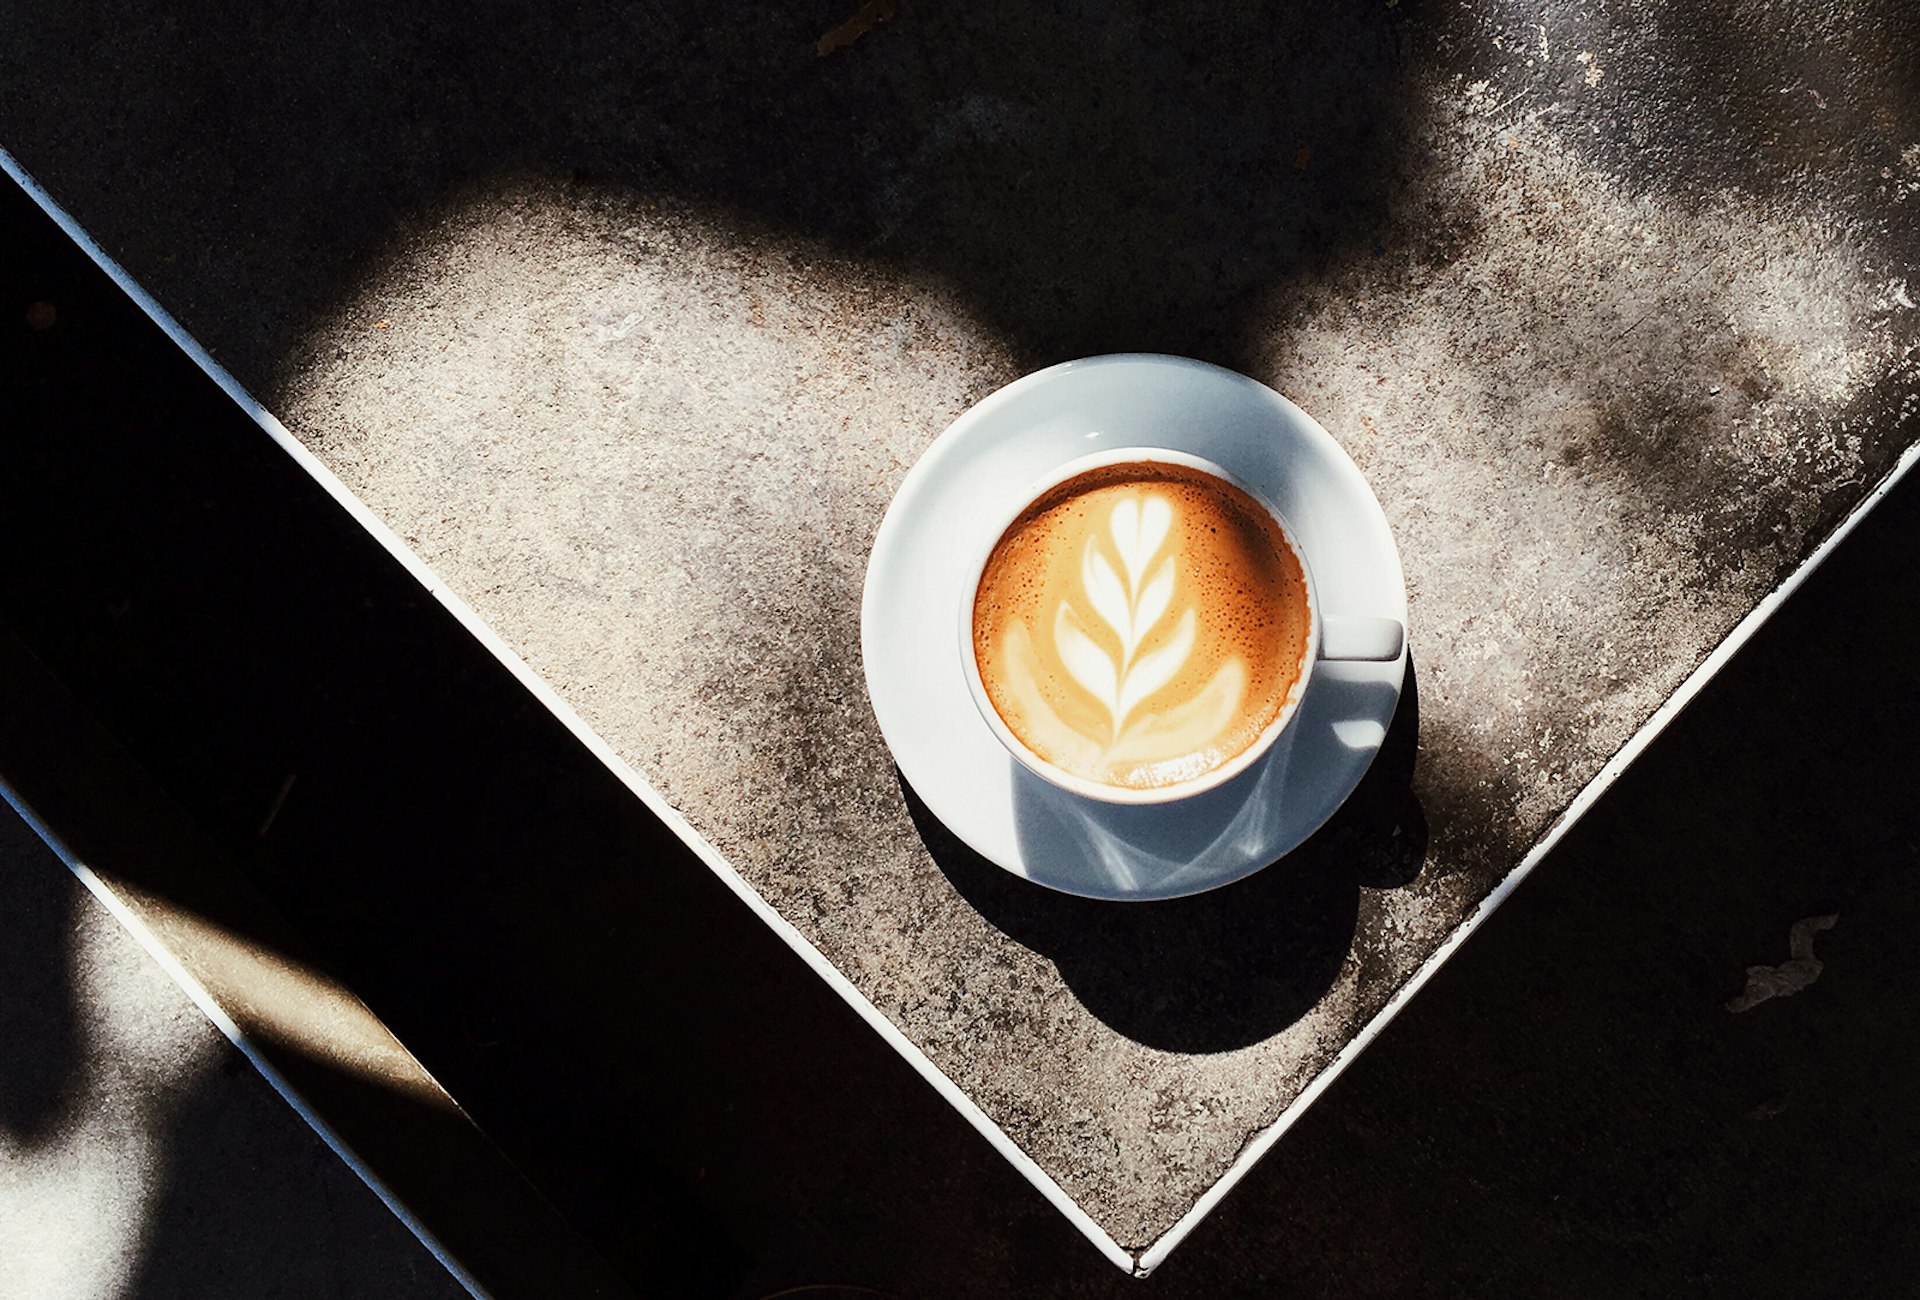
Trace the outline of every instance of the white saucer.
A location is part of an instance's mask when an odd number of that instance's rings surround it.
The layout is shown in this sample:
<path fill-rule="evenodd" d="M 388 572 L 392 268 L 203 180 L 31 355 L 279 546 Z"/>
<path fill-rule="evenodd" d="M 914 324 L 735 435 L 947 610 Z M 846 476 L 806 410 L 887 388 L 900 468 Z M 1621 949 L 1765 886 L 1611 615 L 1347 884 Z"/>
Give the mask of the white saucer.
<path fill-rule="evenodd" d="M 1288 520 L 1307 554 L 1324 614 L 1407 619 L 1404 577 L 1385 515 L 1354 463 L 1320 425 L 1284 397 L 1240 374 L 1189 359 L 1141 354 L 1072 361 L 1022 378 L 973 406 L 936 439 L 905 479 L 880 526 L 867 570 L 862 611 L 862 649 L 869 693 L 879 725 L 903 776 L 935 816 L 974 850 L 1017 876 L 1072 894 L 1119 901 L 1174 898 L 1228 884 L 1284 856 L 1324 823 L 1359 783 L 1377 751 L 1398 702 L 1407 662 L 1320 662 L 1297 715 L 1265 758 L 1226 785 L 1175 805 L 1127 806 L 1097 802 L 1062 792 L 1024 770 L 987 729 L 965 684 L 957 623 L 968 564 L 989 541 L 982 533 L 1012 512 L 1023 489 L 1054 467 L 1090 452 L 1133 446 L 1172 448 L 1212 460 L 1266 495 Z"/>

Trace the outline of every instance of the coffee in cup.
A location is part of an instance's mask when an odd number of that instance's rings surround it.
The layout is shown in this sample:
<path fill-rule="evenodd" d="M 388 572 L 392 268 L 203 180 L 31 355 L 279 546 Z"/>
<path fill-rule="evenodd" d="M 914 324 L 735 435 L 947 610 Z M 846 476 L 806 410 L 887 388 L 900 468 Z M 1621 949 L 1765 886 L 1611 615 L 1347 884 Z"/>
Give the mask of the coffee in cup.
<path fill-rule="evenodd" d="M 1041 488 L 999 534 L 978 571 L 962 629 L 976 696 L 1016 755 L 1045 776 L 1081 793 L 1126 802 L 1153 802 L 1212 785 L 1256 758 L 1292 714 L 1311 670 L 1318 629 L 1306 565 L 1274 510 L 1210 463 L 1176 453 L 1141 450 L 1095 457 Z"/>

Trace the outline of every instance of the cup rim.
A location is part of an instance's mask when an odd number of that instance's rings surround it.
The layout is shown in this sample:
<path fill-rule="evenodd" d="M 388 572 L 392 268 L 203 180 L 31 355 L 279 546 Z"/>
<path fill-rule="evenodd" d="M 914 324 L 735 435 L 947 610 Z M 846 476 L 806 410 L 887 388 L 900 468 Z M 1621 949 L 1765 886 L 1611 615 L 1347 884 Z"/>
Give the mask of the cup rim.
<path fill-rule="evenodd" d="M 1267 495 L 1216 462 L 1175 448 L 1142 445 L 1098 451 L 1064 462 L 1028 484 L 1012 510 L 1001 514 L 966 570 L 958 628 L 966 680 L 973 702 L 990 730 L 1015 760 L 1041 779 L 1072 794 L 1108 804 L 1146 806 L 1173 803 L 1211 791 L 1247 771 L 1270 751 L 1297 714 L 1319 656 L 1321 614 L 1311 566 L 1291 524 Z M 1066 770 L 1035 753 L 1011 731 L 992 702 L 981 678 L 973 638 L 973 613 L 984 568 L 1008 529 L 1044 493 L 1081 474 L 1105 467 L 1131 463 L 1166 463 L 1209 474 L 1241 490 L 1268 512 L 1301 569 L 1310 621 L 1300 671 L 1277 715 L 1252 743 L 1234 757 L 1196 777 L 1164 786 L 1140 789 L 1104 784 Z"/>

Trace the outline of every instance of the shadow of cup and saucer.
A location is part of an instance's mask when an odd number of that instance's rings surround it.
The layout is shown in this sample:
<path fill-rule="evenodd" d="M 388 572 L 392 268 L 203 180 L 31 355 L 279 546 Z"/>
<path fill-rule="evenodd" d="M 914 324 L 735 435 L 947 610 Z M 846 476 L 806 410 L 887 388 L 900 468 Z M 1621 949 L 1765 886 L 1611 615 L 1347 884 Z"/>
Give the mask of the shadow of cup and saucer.
<path fill-rule="evenodd" d="M 1166 807 L 1105 805 L 1059 791 L 1013 764 L 1015 816 L 1024 860 L 1049 865 L 1050 877 L 1074 894 L 1024 880 L 976 853 L 935 818 L 902 776 L 900 783 L 913 823 L 937 865 L 970 904 L 1008 937 L 1049 958 L 1086 1009 L 1121 1034 L 1155 1049 L 1199 1053 L 1242 1048 L 1281 1032 L 1314 1006 L 1335 981 L 1356 932 L 1361 888 L 1392 888 L 1412 882 L 1425 859 L 1426 823 L 1411 789 L 1418 734 L 1418 683 L 1410 660 L 1385 734 L 1376 722 L 1390 685 L 1327 674 L 1317 679 L 1291 730 L 1298 733 L 1259 767 L 1195 799 L 1221 801 L 1227 815 L 1183 816 Z M 1378 749 L 1365 774 L 1325 824 L 1277 860 L 1227 884 L 1181 895 L 1183 871 L 1229 836 L 1257 843 L 1282 801 L 1315 784 L 1315 752 L 1329 743 Z M 1157 894 L 1153 901 L 1107 901 L 1117 891 Z"/>

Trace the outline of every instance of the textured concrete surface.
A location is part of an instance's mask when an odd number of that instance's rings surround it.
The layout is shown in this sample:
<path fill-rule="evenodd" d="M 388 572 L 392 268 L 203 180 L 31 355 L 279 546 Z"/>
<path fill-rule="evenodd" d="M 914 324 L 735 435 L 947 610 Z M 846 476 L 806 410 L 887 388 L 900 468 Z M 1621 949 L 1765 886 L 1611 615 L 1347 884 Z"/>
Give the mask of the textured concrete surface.
<path fill-rule="evenodd" d="M 6 28 L 0 139 L 797 926 L 1120 1241 L 1142 1246 L 1173 1222 L 1435 948 L 1647 715 L 1913 439 L 1920 139 L 1911 7 L 1841 0 L 1817 6 L 1452 10 L 1372 6 L 1055 16 L 910 10 L 826 60 L 810 45 L 839 15 L 631 15 L 585 6 L 548 25 L 417 22 L 370 9 L 339 25 L 189 28 L 146 14 L 91 31 L 52 7 L 20 6 Z M 1117 915 L 1023 894 L 949 846 L 900 789 L 862 698 L 856 634 L 860 574 L 879 513 L 915 455 L 965 405 L 1038 364 L 1123 346 L 1199 354 L 1263 378 L 1316 413 L 1368 473 L 1399 536 L 1412 598 L 1419 762 L 1286 867 L 1203 903 Z M 1201 952 L 1217 956 L 1143 998 L 1135 972 Z"/>
<path fill-rule="evenodd" d="M 0 958 L 0 1028 L 7 1046 L 0 1058 L 0 1295 L 9 1300 L 89 1300 L 112 1296 L 319 1296 L 464 1297 L 467 1293 L 291 1109 L 10 807 L 0 804 L 0 895 L 5 901 Z"/>

